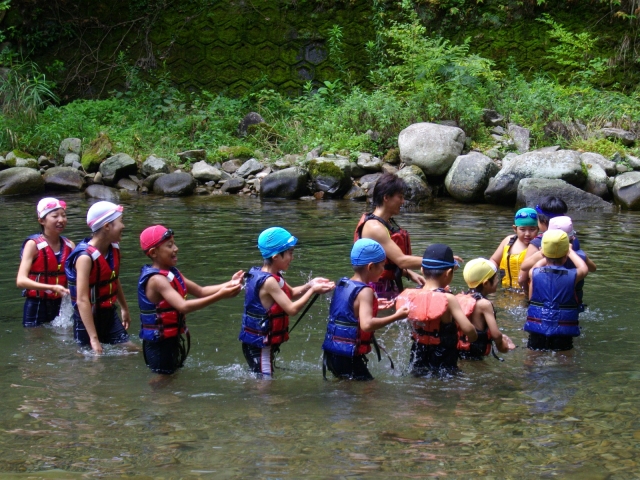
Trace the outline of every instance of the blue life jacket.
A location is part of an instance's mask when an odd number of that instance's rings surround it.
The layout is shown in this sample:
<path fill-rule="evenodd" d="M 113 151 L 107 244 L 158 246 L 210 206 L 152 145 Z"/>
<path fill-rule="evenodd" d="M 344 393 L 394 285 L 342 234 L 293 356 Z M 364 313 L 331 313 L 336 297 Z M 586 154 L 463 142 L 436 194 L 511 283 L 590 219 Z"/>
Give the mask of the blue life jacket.
<path fill-rule="evenodd" d="M 533 269 L 532 275 L 533 289 L 524 330 L 528 332 L 541 334 L 548 337 L 553 336 L 567 336 L 576 337 L 580 335 L 580 329 L 578 325 L 579 305 L 575 292 L 576 270 L 557 266 L 548 266 Z"/>
<path fill-rule="evenodd" d="M 581 306 L 581 311 L 583 311 L 584 304 L 582 306 L 584 291 L 583 293 L 584 283 L 584 278 L 575 285 L 575 290 L 578 301 Z M 577 255 L 586 263 L 587 256 L 583 250 L 577 249 L 579 250 L 574 250 Z M 569 269 L 575 269 L 576 267 L 572 261 L 568 258 L 564 266 Z"/>
<path fill-rule="evenodd" d="M 275 278 L 286 295 L 291 298 L 293 293 L 282 277 L 263 271 L 258 267 L 252 267 L 246 276 L 245 283 L 245 300 L 241 331 L 239 335 L 239 340 L 252 346 L 261 348 L 271 345 L 278 345 L 287 341 L 289 337 L 288 333 L 289 317 L 275 301 L 268 310 L 264 308 L 260 300 L 259 292 L 266 280 L 271 277 Z"/>
<path fill-rule="evenodd" d="M 333 354 L 352 357 L 370 353 L 374 335 L 373 332 L 365 332 L 360 328 L 359 321 L 354 312 L 354 302 L 360 292 L 365 288 L 371 288 L 368 284 L 342 277 L 337 284 L 332 297 L 326 334 L 322 349 Z M 377 316 L 377 300 L 373 306 L 373 316 Z"/>
<path fill-rule="evenodd" d="M 168 338 L 174 337 L 187 331 L 185 320 L 185 315 L 179 312 L 163 299 L 157 304 L 150 301 L 145 293 L 148 280 L 154 275 L 160 274 L 165 276 L 173 288 L 185 299 L 187 294 L 187 288 L 180 272 L 176 267 L 172 267 L 168 270 L 161 270 L 145 264 L 141 270 L 138 286 L 138 300 L 140 311 L 141 328 L 139 336 L 143 340 L 156 342 Z"/>

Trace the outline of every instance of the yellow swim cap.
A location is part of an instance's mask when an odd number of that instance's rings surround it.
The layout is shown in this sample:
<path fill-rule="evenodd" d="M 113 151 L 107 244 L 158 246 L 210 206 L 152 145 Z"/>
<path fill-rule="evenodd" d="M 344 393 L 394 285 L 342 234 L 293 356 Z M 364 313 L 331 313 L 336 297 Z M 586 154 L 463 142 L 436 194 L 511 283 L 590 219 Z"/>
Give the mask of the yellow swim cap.
<path fill-rule="evenodd" d="M 561 230 L 548 230 L 543 234 L 541 251 L 545 257 L 553 259 L 561 258 L 569 253 L 569 239 L 567 234 Z"/>
<path fill-rule="evenodd" d="M 470 288 L 476 288 L 477 286 L 482 284 L 494 276 L 497 272 L 497 267 L 493 261 L 483 258 L 477 258 L 468 262 L 465 266 L 463 272 L 463 277 L 465 281 Z"/>

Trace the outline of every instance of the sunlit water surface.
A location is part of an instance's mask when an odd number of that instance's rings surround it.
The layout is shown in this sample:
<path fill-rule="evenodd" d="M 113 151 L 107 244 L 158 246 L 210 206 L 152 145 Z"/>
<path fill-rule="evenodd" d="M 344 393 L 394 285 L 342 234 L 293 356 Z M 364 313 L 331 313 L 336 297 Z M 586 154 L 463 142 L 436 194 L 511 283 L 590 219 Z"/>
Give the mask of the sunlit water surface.
<path fill-rule="evenodd" d="M 392 371 L 387 360 L 368 363 L 376 380 L 368 383 L 322 380 L 321 351 L 329 300 L 319 299 L 282 348 L 275 381 L 257 381 L 247 371 L 238 339 L 243 295 L 189 315 L 193 349 L 183 370 L 163 381 L 147 369 L 141 355 L 110 347 L 100 359 L 77 351 L 70 328 L 50 327 L 26 330 L 21 327 L 22 299 L 14 281 L 22 239 L 37 230 L 34 208 L 37 198 L 0 199 L 0 217 L 6 236 L 1 244 L 0 381 L 0 471 L 3 477 L 56 478 L 94 477 L 163 478 L 319 478 L 368 477 L 535 478 L 638 478 L 640 387 L 637 261 L 639 249 L 640 216 L 632 213 L 575 215 L 574 220 L 584 249 L 598 265 L 598 272 L 587 279 L 584 296 L 589 308 L 580 318 L 584 333 L 569 356 L 530 352 L 525 347 L 526 334 L 522 330 L 526 309 L 522 296 L 500 292 L 495 300 L 502 329 L 520 346 L 503 361 L 461 362 L 464 375 L 450 380 L 414 378 L 406 374 L 409 343 L 406 323 L 393 325 L 376 334 L 397 365 Z M 137 243 L 140 230 L 155 222 L 174 228 L 179 251 L 179 268 L 191 279 L 202 284 L 225 282 L 233 272 L 260 263 L 256 242 L 260 230 L 276 224 L 287 228 L 301 240 L 286 279 L 295 286 L 318 274 L 333 279 L 350 274 L 349 255 L 353 228 L 365 204 L 345 202 L 269 202 L 239 197 L 165 199 L 149 196 L 125 204 L 122 279 L 134 322 L 130 332 L 139 345 L 136 283 L 140 266 L 146 261 Z M 429 243 L 444 242 L 465 259 L 490 255 L 503 237 L 510 233 L 512 210 L 489 206 L 464 206 L 440 200 L 436 206 L 404 212 L 397 220 L 411 232 L 415 253 L 420 254 Z M 77 242 L 87 234 L 84 217 L 89 204 L 83 197 L 68 195 L 68 236 Z M 464 280 L 458 272 L 451 287 L 461 289 Z"/>

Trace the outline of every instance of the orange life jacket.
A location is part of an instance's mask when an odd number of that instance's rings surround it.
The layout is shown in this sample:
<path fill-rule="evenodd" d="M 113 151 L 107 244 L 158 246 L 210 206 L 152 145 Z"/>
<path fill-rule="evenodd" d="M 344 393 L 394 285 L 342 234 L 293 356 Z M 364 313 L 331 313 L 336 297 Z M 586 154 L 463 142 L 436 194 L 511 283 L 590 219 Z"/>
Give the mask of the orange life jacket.
<path fill-rule="evenodd" d="M 440 334 L 440 325 L 442 316 L 448 311 L 448 299 L 443 289 L 433 290 L 422 289 L 405 289 L 396 299 L 396 308 L 400 308 L 406 305 L 409 309 L 408 320 L 412 330 L 412 338 L 418 343 L 426 345 L 439 345 L 441 341 Z"/>
<path fill-rule="evenodd" d="M 457 350 L 463 352 L 470 352 L 472 344 L 482 347 L 482 356 L 488 356 L 491 352 L 491 335 L 488 328 L 483 331 L 476 329 L 479 338 L 474 342 L 470 342 L 468 338 L 458 326 L 458 339 Z M 467 294 L 459 293 L 456 297 L 466 317 L 470 319 L 471 316 L 479 299 L 483 298 L 481 294 L 477 293 Z"/>

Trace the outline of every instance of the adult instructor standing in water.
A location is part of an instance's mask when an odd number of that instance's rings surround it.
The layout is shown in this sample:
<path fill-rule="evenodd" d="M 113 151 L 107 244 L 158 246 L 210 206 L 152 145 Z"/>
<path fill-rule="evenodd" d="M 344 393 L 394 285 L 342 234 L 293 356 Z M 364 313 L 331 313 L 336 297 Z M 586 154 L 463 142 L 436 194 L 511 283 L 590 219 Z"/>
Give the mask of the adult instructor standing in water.
<path fill-rule="evenodd" d="M 354 242 L 363 237 L 377 241 L 384 249 L 386 256 L 385 269 L 379 281 L 373 285 L 378 297 L 389 299 L 398 295 L 403 289 L 403 277 L 421 285 L 425 283 L 425 278 L 411 270 L 420 269 L 422 264 L 422 257 L 411 255 L 411 245 L 408 232 L 398 226 L 392 216 L 399 214 L 404 201 L 404 193 L 407 187 L 403 179 L 392 173 L 385 173 L 377 180 L 373 193 L 373 203 L 374 209 L 372 213 L 364 213 L 360 219 L 354 234 Z"/>

